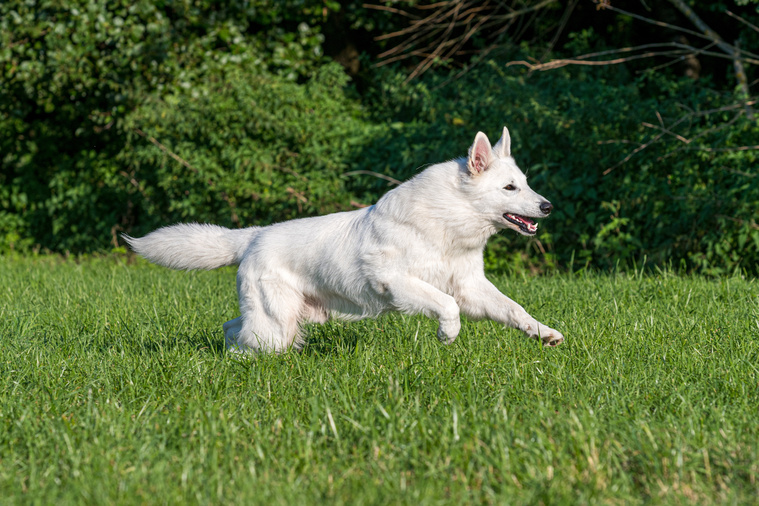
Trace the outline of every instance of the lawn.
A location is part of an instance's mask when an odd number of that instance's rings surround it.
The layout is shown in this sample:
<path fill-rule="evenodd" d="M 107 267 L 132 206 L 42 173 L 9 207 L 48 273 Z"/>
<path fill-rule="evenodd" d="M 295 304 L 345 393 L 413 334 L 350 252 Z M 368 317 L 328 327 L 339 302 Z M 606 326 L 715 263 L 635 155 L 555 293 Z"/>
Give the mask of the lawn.
<path fill-rule="evenodd" d="M 234 270 L 182 273 L 116 257 L 75 261 L 43 256 L 35 258 L 0 257 L 0 502 L 53 504 L 212 503 L 294 504 L 587 503 L 748 503 L 759 497 L 759 284 L 739 278 L 707 279 L 663 272 L 500 277 L 493 282 L 543 322 L 563 332 L 568 341 L 558 349 L 548 349 L 492 322 L 465 322 L 458 340 L 447 348 L 435 339 L 436 323 L 421 317 L 393 315 L 351 324 L 336 322 L 311 328 L 304 352 L 240 360 L 224 353 L 221 323 L 237 316 Z"/>

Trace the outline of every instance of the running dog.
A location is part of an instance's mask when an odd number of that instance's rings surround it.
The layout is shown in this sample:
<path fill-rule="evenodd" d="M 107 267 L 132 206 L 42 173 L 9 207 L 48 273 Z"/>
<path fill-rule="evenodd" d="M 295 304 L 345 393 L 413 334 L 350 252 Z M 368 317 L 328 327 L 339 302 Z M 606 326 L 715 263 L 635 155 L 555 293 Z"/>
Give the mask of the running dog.
<path fill-rule="evenodd" d="M 498 291 L 484 274 L 483 250 L 489 237 L 505 228 L 533 237 L 538 229 L 533 219 L 549 216 L 553 204 L 531 189 L 511 154 L 509 131 L 504 127 L 501 139 L 493 147 L 485 134 L 478 131 L 467 156 L 432 166 L 385 194 L 376 204 L 363 209 L 289 221 L 266 226 L 233 230 L 209 224 L 179 224 L 159 229 L 142 238 L 123 237 L 135 252 L 153 262 L 174 269 L 209 269 L 238 264 L 237 287 L 241 316 L 222 325 L 228 350 L 248 352 L 281 352 L 304 345 L 300 330 L 304 323 L 325 323 L 330 317 L 352 320 L 374 317 L 390 311 L 424 315 L 439 320 L 438 340 L 450 345 L 460 332 L 460 312 L 474 319 L 487 318 L 518 330 L 550 347 L 562 343 L 563 334 L 535 320 L 519 305 Z"/>

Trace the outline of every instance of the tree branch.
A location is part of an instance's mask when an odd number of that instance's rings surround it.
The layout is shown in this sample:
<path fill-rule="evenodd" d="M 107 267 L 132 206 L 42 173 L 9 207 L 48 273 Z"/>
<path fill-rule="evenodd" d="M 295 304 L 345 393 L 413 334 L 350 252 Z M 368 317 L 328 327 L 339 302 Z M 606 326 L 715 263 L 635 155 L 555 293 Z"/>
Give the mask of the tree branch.
<path fill-rule="evenodd" d="M 646 58 L 665 56 L 683 58 L 703 54 L 720 58 L 727 58 L 733 60 L 733 57 L 719 53 L 707 51 L 714 43 L 700 49 L 688 45 L 675 42 L 668 43 L 657 43 L 585 54 L 571 59 L 564 59 L 552 60 L 545 63 L 531 63 L 524 61 L 516 61 L 508 62 L 505 66 L 522 65 L 527 67 L 532 71 L 540 71 L 551 70 L 569 65 L 579 65 L 594 66 L 613 65 Z M 650 51 L 645 53 L 605 60 L 589 60 L 592 58 L 610 55 L 629 53 L 646 49 L 654 49 L 657 48 L 674 48 L 674 50 L 666 51 Z M 752 63 L 759 64 L 759 60 L 747 59 Z"/>
<path fill-rule="evenodd" d="M 403 182 L 391 177 L 374 171 L 366 170 L 358 170 L 354 171 L 347 172 L 342 174 L 342 176 L 363 175 L 370 175 L 387 181 L 391 184 L 395 185 L 399 185 Z"/>
<path fill-rule="evenodd" d="M 477 33 L 491 40 L 497 38 L 517 20 L 527 17 L 551 5 L 557 4 L 560 0 L 541 0 L 520 9 L 513 8 L 518 2 L 501 0 L 493 1 L 451 0 L 428 5 L 415 7 L 417 11 L 428 10 L 424 17 L 405 11 L 396 13 L 409 18 L 416 17 L 408 26 L 394 32 L 378 36 L 374 40 L 381 41 L 404 36 L 400 43 L 378 55 L 379 61 L 375 66 L 381 66 L 396 61 L 412 57 L 420 57 L 423 59 L 410 74 L 407 81 L 419 76 L 427 70 L 438 60 L 447 60 L 462 53 L 462 49 Z M 380 10 L 390 10 L 394 9 L 380 5 L 364 4 L 365 8 Z M 533 21 L 527 21 L 523 24 L 529 24 Z"/>
<path fill-rule="evenodd" d="M 194 167 L 188 162 L 170 150 L 156 139 L 153 137 L 147 134 L 140 129 L 136 127 L 133 130 L 139 135 L 145 138 L 160 149 L 162 151 L 181 164 L 192 171 L 197 174 L 199 170 Z"/>
<path fill-rule="evenodd" d="M 759 32 L 759 27 L 753 24 L 728 10 L 726 13 L 729 16 L 739 21 L 749 27 L 753 30 L 757 32 Z"/>
<path fill-rule="evenodd" d="M 750 95 L 745 71 L 738 42 L 733 45 L 727 43 L 713 30 L 682 0 L 668 0 L 684 15 L 708 38 L 714 42 L 723 51 L 732 57 L 736 79 L 743 95 L 744 102 L 748 100 Z M 746 114 L 749 119 L 753 119 L 753 112 L 750 106 L 746 105 Z"/>

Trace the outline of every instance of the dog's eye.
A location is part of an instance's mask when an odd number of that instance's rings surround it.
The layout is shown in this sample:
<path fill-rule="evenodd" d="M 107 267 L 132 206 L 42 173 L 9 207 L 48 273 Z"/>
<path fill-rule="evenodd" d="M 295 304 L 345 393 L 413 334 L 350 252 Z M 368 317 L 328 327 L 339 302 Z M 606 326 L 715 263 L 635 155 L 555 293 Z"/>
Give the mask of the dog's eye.
<path fill-rule="evenodd" d="M 516 189 L 516 187 L 514 185 L 510 184 L 504 187 L 504 189 L 508 191 L 512 191 Z"/>

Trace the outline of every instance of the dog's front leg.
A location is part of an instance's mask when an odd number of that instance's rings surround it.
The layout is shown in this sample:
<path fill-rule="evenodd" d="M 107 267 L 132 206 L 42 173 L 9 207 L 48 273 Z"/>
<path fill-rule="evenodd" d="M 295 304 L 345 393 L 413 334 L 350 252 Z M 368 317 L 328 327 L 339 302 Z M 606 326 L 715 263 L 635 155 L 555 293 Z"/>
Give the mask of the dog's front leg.
<path fill-rule="evenodd" d="M 529 337 L 541 341 L 544 346 L 555 346 L 562 343 L 564 338 L 560 332 L 541 323 L 527 313 L 523 307 L 503 294 L 483 276 L 483 278 L 469 283 L 456 298 L 464 313 L 471 318 L 478 319 L 488 318 L 510 327 L 516 328 L 524 332 Z"/>
<path fill-rule="evenodd" d="M 440 322 L 437 334 L 438 339 L 445 344 L 451 344 L 459 334 L 461 325 L 459 307 L 454 298 L 431 285 L 417 278 L 408 278 L 399 276 L 381 283 L 381 290 L 389 293 L 393 309 L 406 313 L 413 314 L 421 313 L 429 317 L 435 318 Z"/>

